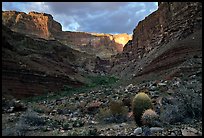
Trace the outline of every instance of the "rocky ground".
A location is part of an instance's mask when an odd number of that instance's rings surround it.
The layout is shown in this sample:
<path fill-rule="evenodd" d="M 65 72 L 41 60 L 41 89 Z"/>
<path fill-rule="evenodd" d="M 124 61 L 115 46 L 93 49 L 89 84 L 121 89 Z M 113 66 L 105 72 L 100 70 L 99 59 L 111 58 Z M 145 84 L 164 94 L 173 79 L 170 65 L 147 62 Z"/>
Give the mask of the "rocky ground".
<path fill-rule="evenodd" d="M 158 10 L 151 14 L 139 23 L 133 31 L 133 37 L 124 48 L 122 53 L 110 59 L 101 59 L 88 54 L 71 49 L 72 45 L 79 50 L 91 52 L 103 57 L 108 57 L 115 54 L 114 49 L 123 45 L 114 45 L 120 37 L 115 38 L 111 36 L 107 38 L 100 35 L 93 36 L 94 34 L 63 32 L 59 23 L 55 22 L 50 15 L 30 12 L 28 16 L 37 14 L 40 20 L 42 16 L 50 19 L 48 21 L 56 27 L 47 26 L 47 20 L 43 20 L 39 22 L 24 18 L 20 18 L 17 25 L 15 20 L 12 29 L 10 26 L 10 19 L 14 20 L 17 18 L 9 18 L 13 15 L 26 15 L 25 13 L 13 12 L 2 12 L 4 24 L 2 28 L 3 33 L 2 38 L 3 42 L 2 51 L 2 70 L 2 87 L 2 135 L 5 136 L 202 136 L 202 41 L 202 8 L 201 3 L 188 2 L 184 3 L 172 2 L 162 2 L 158 4 Z M 134 120 L 131 104 L 135 95 L 140 92 L 144 92 L 149 96 L 153 104 L 153 109 L 159 117 L 159 119 L 154 127 L 144 126 L 139 127 Z M 36 96 L 35 97 L 20 100 L 16 99 L 18 95 L 24 96 Z M 22 28 L 21 20 L 27 22 L 28 28 Z M 37 28 L 28 27 L 34 23 L 39 27 Z M 41 95 L 45 90 L 50 93 L 46 95 Z M 121 78 L 109 77 L 113 74 Z M 10 29 L 19 31 L 13 33 Z M 100 49 L 94 49 L 98 45 Z M 92 47 L 91 38 L 94 42 Z M 68 83 L 70 86 L 63 85 Z M 46 38 L 52 40 L 41 39 Z M 15 94 L 15 98 L 11 96 Z M 79 44 L 79 47 L 74 46 Z"/>
<path fill-rule="evenodd" d="M 151 81 L 135 84 L 130 84 L 126 86 L 109 85 L 100 85 L 95 87 L 84 89 L 78 89 L 74 91 L 70 88 L 66 87 L 60 96 L 56 94 L 52 93 L 45 97 L 28 99 L 28 100 L 8 100 L 3 97 L 2 108 L 2 135 L 7 136 L 13 135 L 28 136 L 109 136 L 133 136 L 137 135 L 158 136 L 202 136 L 202 83 L 201 72 L 195 72 L 190 76 L 186 77 L 175 77 L 171 80 L 159 80 Z M 149 95 L 154 106 L 154 109 L 160 118 L 160 126 L 149 128 L 144 126 L 139 127 L 135 124 L 131 109 L 131 103 L 132 99 L 137 93 L 142 91 Z"/>

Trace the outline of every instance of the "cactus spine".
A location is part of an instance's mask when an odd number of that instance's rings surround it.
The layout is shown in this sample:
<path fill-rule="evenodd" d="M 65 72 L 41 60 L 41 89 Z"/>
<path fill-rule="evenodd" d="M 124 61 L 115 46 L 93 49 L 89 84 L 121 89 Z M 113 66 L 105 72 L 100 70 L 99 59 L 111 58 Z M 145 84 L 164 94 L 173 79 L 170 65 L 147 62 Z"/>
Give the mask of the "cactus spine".
<path fill-rule="evenodd" d="M 143 113 L 144 113 L 145 110 L 150 109 L 153 107 L 151 100 L 148 95 L 142 92 L 141 92 L 137 94 L 136 95 L 133 99 L 132 104 L 133 115 L 136 123 L 138 126 L 142 126 L 141 118 Z"/>

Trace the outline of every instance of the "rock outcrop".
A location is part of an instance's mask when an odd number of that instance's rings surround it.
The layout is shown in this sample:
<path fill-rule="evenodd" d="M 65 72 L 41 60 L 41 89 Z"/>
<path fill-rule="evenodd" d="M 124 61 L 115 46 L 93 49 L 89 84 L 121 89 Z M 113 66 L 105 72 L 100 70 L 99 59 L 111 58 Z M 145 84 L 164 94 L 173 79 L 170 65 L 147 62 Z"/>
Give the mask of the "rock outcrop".
<path fill-rule="evenodd" d="M 116 55 L 117 53 L 121 53 L 126 42 L 130 40 L 131 38 L 132 37 L 127 34 L 117 34 L 119 35 L 105 34 L 89 33 L 83 32 L 61 32 L 61 33 L 55 36 L 55 38 L 64 44 L 67 45 L 71 46 L 71 48 L 81 51 L 86 52 L 90 54 L 98 56 L 101 58 L 108 58 L 112 56 L 112 55 Z"/>
<path fill-rule="evenodd" d="M 103 64 L 101 59 L 91 55 L 81 52 L 72 49 L 67 46 L 62 44 L 55 40 L 48 40 L 36 38 L 32 38 L 12 31 L 3 25 L 2 26 L 2 91 L 3 95 L 12 95 L 18 98 L 26 97 L 44 94 L 48 92 L 59 91 L 66 85 L 73 87 L 79 87 L 89 83 L 89 81 L 84 74 L 89 75 L 104 72 L 105 69 L 99 67 L 103 65 Z"/>
<path fill-rule="evenodd" d="M 143 20 L 139 22 L 133 32 L 133 39 L 128 42 L 125 46 L 122 53 L 114 57 L 113 62 L 111 73 L 120 75 L 124 77 L 132 78 L 146 74 L 164 71 L 165 70 L 171 70 L 171 68 L 175 67 L 181 64 L 192 57 L 197 55 L 198 58 L 202 57 L 201 49 L 202 49 L 202 31 L 202 4 L 199 2 L 160 2 L 157 10 L 148 16 Z M 131 76 L 127 76 L 127 74 L 132 74 Z"/>
<path fill-rule="evenodd" d="M 147 16 L 144 20 L 139 22 L 136 28 L 134 29 L 133 34 L 132 46 L 128 46 L 124 48 L 124 52 L 128 51 L 132 51 L 135 55 L 136 58 L 140 59 L 156 47 L 164 44 L 174 40 L 180 40 L 184 38 L 195 31 L 196 29 L 201 28 L 202 15 L 201 11 L 202 7 L 201 3 L 197 2 L 161 2 L 157 11 L 153 12 L 151 15 Z"/>
<path fill-rule="evenodd" d="M 52 15 L 43 13 L 33 12 L 35 11 L 30 12 L 27 14 L 23 12 L 11 11 L 3 11 L 2 14 L 2 23 L 13 31 L 21 33 L 26 34 L 33 36 L 37 36 L 41 38 L 48 39 L 54 39 L 54 34 L 55 34 L 62 31 L 62 27 L 58 22 L 54 21 Z"/>
<path fill-rule="evenodd" d="M 2 23 L 13 31 L 25 34 L 34 37 L 38 37 L 43 38 L 49 40 L 58 40 L 64 44 L 70 46 L 74 49 L 98 56 L 103 58 L 110 57 L 117 54 L 118 53 L 122 52 L 123 48 L 123 47 L 127 42 L 127 41 L 131 40 L 132 36 L 125 34 L 111 35 L 113 34 L 102 34 L 92 33 L 78 32 L 62 31 L 62 27 L 60 23 L 56 22 L 50 14 L 34 12 L 30 12 L 27 14 L 23 12 L 11 11 L 3 11 L 2 14 Z"/>

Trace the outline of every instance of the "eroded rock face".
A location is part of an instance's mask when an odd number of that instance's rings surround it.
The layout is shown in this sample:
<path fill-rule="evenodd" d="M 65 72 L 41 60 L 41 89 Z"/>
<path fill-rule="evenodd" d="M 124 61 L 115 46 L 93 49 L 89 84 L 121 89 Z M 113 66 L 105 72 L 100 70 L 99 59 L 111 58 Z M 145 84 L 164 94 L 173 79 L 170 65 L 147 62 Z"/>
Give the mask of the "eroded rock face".
<path fill-rule="evenodd" d="M 158 10 L 147 16 L 144 20 L 140 21 L 136 27 L 133 32 L 133 39 L 128 42 L 124 47 L 122 54 L 117 54 L 112 60 L 112 66 L 111 73 L 119 75 L 129 79 L 139 76 L 143 79 L 145 74 L 156 73 L 151 78 L 162 76 L 161 73 L 166 74 L 177 74 L 174 72 L 185 72 L 183 66 L 182 69 L 177 69 L 182 63 L 197 55 L 198 59 L 202 57 L 202 30 L 202 10 L 202 4 L 199 2 L 160 2 L 159 5 Z M 194 68 L 192 64 L 192 68 Z"/>
<path fill-rule="evenodd" d="M 16 98 L 20 98 L 39 95 L 47 93 L 47 92 L 60 91 L 63 87 L 65 85 L 76 87 L 84 86 L 88 81 L 83 75 L 84 72 L 88 75 L 93 72 L 97 66 L 95 62 L 95 57 L 72 49 L 54 40 L 48 40 L 36 38 L 35 39 L 12 31 L 3 25 L 2 26 L 2 95 L 12 95 Z"/>
<path fill-rule="evenodd" d="M 37 36 L 41 38 L 48 39 L 54 39 L 54 34 L 58 32 L 62 31 L 62 27 L 58 22 L 54 21 L 52 15 L 43 13 L 34 12 L 30 12 L 27 14 L 23 12 L 11 11 L 3 11 L 2 14 L 2 21 L 5 26 L 9 27 L 12 31 L 19 32 L 25 34 L 27 34 L 33 36 Z"/>
<path fill-rule="evenodd" d="M 197 29 L 202 27 L 202 13 L 201 8 L 202 10 L 202 4 L 199 2 L 161 2 L 157 11 L 154 12 L 138 23 L 137 27 L 134 29 L 133 34 L 132 46 L 128 45 L 124 47 L 124 52 L 127 52 L 131 51 L 135 54 L 135 58 L 141 59 L 142 57 L 148 53 L 153 49 L 164 44 L 174 40 L 180 40 L 191 34 L 197 30 Z"/>
<path fill-rule="evenodd" d="M 122 52 L 124 44 L 125 45 L 131 38 L 132 40 L 132 36 L 125 34 L 111 35 L 113 34 L 102 34 L 92 33 L 78 32 L 62 31 L 62 27 L 60 23 L 56 22 L 50 14 L 34 12 L 30 12 L 27 14 L 23 12 L 11 11 L 2 11 L 2 21 L 4 25 L 8 27 L 12 30 L 16 32 L 22 33 L 34 37 L 38 37 L 50 40 L 51 39 L 59 40 L 61 42 L 69 46 L 74 49 L 98 56 L 103 58 L 110 57 L 118 53 Z"/>
<path fill-rule="evenodd" d="M 103 58 L 112 57 L 110 56 L 115 55 L 118 53 L 122 52 L 124 44 L 131 39 L 131 36 L 127 34 L 117 34 L 119 35 L 105 34 L 89 33 L 83 32 L 61 32 L 58 36 L 57 34 L 55 38 L 64 44 L 68 45 L 72 48 L 77 50 L 89 53 L 100 57 Z"/>

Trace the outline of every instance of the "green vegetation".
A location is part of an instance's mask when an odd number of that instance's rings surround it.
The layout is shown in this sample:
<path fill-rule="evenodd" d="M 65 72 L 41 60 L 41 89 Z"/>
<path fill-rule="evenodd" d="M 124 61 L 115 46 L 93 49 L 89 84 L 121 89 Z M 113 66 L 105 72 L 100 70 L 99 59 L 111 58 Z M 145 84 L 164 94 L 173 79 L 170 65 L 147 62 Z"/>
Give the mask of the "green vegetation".
<path fill-rule="evenodd" d="M 117 78 L 113 76 L 105 75 L 107 76 L 90 76 L 86 77 L 90 80 L 92 80 L 90 81 L 92 82 L 85 87 L 93 88 L 91 87 L 104 86 L 110 86 L 118 81 L 118 78 Z"/>
<path fill-rule="evenodd" d="M 96 117 L 99 122 L 104 123 L 118 123 L 125 122 L 127 121 L 128 107 L 123 105 L 124 104 L 120 101 L 110 101 L 109 106 L 99 108 L 99 111 Z"/>
<path fill-rule="evenodd" d="M 87 92 L 88 92 L 92 89 L 100 87 L 110 87 L 118 81 L 119 79 L 113 76 L 107 75 L 103 75 L 105 76 L 89 76 L 85 77 L 89 80 L 89 83 L 81 87 L 73 87 L 68 85 L 64 85 L 62 89 L 63 90 L 61 90 L 57 92 L 53 92 L 51 93 L 47 92 L 46 94 L 39 96 L 32 97 L 25 99 L 24 98 L 24 102 L 35 102 L 39 101 L 48 100 L 58 99 L 65 96 L 70 96 L 76 93 Z"/>
<path fill-rule="evenodd" d="M 124 106 L 122 102 L 120 101 L 111 101 L 109 107 L 110 105 L 110 110 L 113 116 L 114 115 L 127 115 L 128 111 L 128 108 Z"/>

